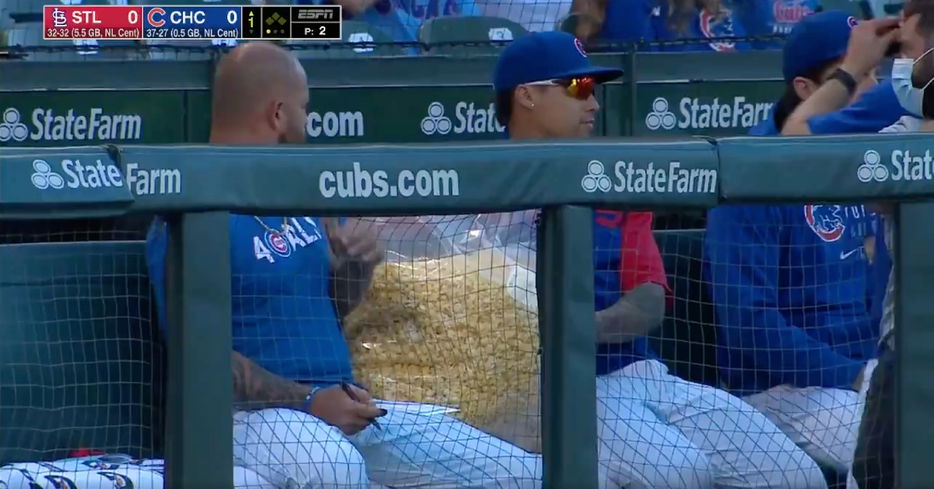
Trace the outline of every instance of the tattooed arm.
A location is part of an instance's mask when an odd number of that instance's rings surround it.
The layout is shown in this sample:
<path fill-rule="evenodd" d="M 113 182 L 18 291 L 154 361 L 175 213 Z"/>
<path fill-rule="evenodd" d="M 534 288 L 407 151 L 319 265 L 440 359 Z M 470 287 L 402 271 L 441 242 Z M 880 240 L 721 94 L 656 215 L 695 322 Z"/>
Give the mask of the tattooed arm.
<path fill-rule="evenodd" d="M 237 408 L 247 410 L 271 408 L 287 408 L 299 410 L 303 410 L 303 404 L 311 388 L 280 377 L 263 368 L 248 358 L 237 352 L 232 352 L 232 362 L 234 397 L 234 401 Z"/>
<path fill-rule="evenodd" d="M 665 306 L 665 291 L 663 287 L 654 283 L 646 283 L 636 287 L 627 293 L 613 305 L 596 313 L 597 338 L 600 343 L 620 343 L 630 341 L 637 337 L 646 335 L 656 328 L 664 320 Z"/>

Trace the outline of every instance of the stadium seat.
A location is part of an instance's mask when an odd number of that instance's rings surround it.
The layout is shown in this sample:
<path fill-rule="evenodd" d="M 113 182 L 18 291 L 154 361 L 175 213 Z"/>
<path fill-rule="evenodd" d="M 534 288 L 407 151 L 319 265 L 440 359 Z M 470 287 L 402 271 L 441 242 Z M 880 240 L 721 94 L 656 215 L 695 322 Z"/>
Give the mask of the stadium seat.
<path fill-rule="evenodd" d="M 392 44 L 393 40 L 389 35 L 365 22 L 345 19 L 342 23 L 342 41 L 338 43 L 330 43 L 326 41 L 315 41 L 293 40 L 286 42 L 286 45 L 293 49 L 296 56 L 300 58 L 319 58 L 398 55 L 403 54 L 403 50 L 400 46 Z M 366 43 L 380 44 L 377 46 L 360 46 L 354 47 L 352 43 Z"/>
<path fill-rule="evenodd" d="M 121 241 L 0 245 L 0 427 L 0 463 L 59 459 L 80 448 L 151 458 L 161 451 L 164 381 L 162 347 L 152 309 L 142 241 Z"/>
<path fill-rule="evenodd" d="M 656 350 L 674 374 L 691 381 L 716 387 L 720 386 L 716 361 L 716 329 L 713 305 L 709 297 L 709 291 L 703 277 L 703 252 L 705 231 L 701 229 L 655 231 L 655 238 L 662 256 L 666 272 L 674 297 L 662 326 L 653 339 Z"/>
<path fill-rule="evenodd" d="M 431 19 L 422 24 L 419 30 L 419 41 L 428 45 L 431 54 L 472 53 L 484 54 L 497 52 L 502 49 L 503 44 L 493 44 L 489 41 L 510 41 L 528 33 L 521 25 L 510 20 L 494 17 L 476 16 L 478 17 L 439 17 Z"/>

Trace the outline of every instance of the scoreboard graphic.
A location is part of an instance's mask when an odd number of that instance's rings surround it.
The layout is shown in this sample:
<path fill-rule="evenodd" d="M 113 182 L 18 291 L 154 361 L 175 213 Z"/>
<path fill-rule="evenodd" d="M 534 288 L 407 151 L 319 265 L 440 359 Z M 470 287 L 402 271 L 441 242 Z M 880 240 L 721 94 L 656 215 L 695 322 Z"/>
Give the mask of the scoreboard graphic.
<path fill-rule="evenodd" d="M 43 10 L 43 39 L 50 40 L 210 40 L 220 39 L 243 40 L 263 39 L 270 40 L 341 40 L 341 7 L 337 5 L 305 6 L 230 6 L 208 5 L 186 6 L 182 5 L 160 6 L 72 5 L 44 5 Z"/>

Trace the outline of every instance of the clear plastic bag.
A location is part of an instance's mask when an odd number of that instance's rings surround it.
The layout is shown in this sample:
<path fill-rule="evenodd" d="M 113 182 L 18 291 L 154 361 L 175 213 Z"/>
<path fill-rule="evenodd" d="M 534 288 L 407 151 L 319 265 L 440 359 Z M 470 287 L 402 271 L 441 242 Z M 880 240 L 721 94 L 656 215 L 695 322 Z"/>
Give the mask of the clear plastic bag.
<path fill-rule="evenodd" d="M 535 212 L 502 214 L 376 218 L 380 238 L 387 250 L 386 260 L 376 271 L 367 299 L 346 319 L 344 329 L 354 357 L 355 375 L 380 399 L 423 402 L 456 408 L 455 417 L 533 452 L 539 450 L 539 349 L 537 305 L 535 290 Z"/>

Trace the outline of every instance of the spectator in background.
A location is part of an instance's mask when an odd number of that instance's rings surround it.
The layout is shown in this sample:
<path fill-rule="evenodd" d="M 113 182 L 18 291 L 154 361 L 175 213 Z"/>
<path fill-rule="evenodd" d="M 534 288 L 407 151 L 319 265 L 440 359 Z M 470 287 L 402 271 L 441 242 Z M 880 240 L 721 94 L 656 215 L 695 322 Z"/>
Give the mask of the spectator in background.
<path fill-rule="evenodd" d="M 433 18 L 451 16 L 471 16 L 480 15 L 480 10 L 475 0 L 304 0 L 296 3 L 319 4 L 327 3 L 343 5 L 345 19 L 364 21 L 388 35 L 396 42 L 415 42 L 419 40 L 418 31 L 424 22 Z"/>
<path fill-rule="evenodd" d="M 595 320 L 598 340 L 597 381 L 598 444 L 600 488 L 655 488 L 824 488 L 826 484 L 817 465 L 774 425 L 752 407 L 725 392 L 709 386 L 692 383 L 671 375 L 651 349 L 646 336 L 663 320 L 667 281 L 652 231 L 652 213 L 646 212 L 594 211 Z M 547 32 L 521 37 L 503 51 L 495 69 L 496 113 L 512 140 L 576 138 L 590 136 L 599 106 L 593 94 L 594 85 L 620 76 L 621 70 L 592 66 L 577 39 L 563 32 Z"/>
<path fill-rule="evenodd" d="M 819 0 L 745 0 L 741 6 L 741 17 L 749 35 L 759 37 L 783 35 L 788 35 L 794 26 L 804 18 L 816 12 L 819 7 Z M 752 41 L 753 46 L 758 49 L 781 49 L 784 43 L 782 40 L 777 39 L 773 41 Z"/>
<path fill-rule="evenodd" d="M 659 41 L 689 40 L 693 42 L 647 47 L 642 49 L 662 51 L 703 51 L 730 52 L 749 49 L 748 43 L 732 41 L 728 38 L 745 37 L 747 33 L 734 4 L 728 0 L 605 0 L 576 0 L 571 11 L 579 16 L 576 33 L 581 39 L 611 42 Z"/>
<path fill-rule="evenodd" d="M 715 305 L 718 325 L 718 361 L 725 386 L 761 410 L 818 462 L 843 474 L 851 467 L 862 406 L 858 392 L 864 388 L 875 362 L 878 327 L 870 318 L 867 294 L 870 279 L 863 246 L 870 222 L 862 205 L 726 205 L 711 210 L 708 217 L 705 270 Z M 830 11 L 806 17 L 793 29 L 785 47 L 784 70 L 788 88 L 771 117 L 752 130 L 750 135 L 767 136 L 783 131 L 795 113 L 829 85 L 833 85 L 840 102 L 836 109 L 857 98 L 876 82 L 871 75 L 895 33 L 877 33 L 894 25 L 892 20 L 876 20 L 859 23 L 846 13 Z M 859 84 L 840 69 L 860 73 Z"/>
<path fill-rule="evenodd" d="M 556 30 L 559 20 L 568 14 L 572 5 L 572 0 L 476 0 L 480 11 L 481 15 L 509 19 L 519 24 L 528 31 L 533 32 Z"/>

